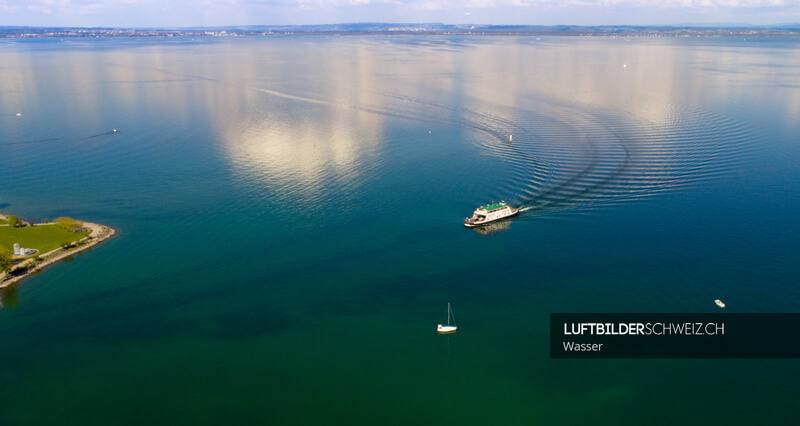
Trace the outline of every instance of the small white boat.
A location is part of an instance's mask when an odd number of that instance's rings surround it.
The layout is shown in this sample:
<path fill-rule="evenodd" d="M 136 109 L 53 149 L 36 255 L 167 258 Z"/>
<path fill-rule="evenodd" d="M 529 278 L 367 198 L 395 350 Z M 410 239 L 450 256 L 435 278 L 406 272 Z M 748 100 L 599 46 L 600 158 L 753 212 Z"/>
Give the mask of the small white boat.
<path fill-rule="evenodd" d="M 447 325 L 438 324 L 437 329 L 438 334 L 446 334 L 455 333 L 457 330 L 457 325 L 453 314 L 451 308 L 450 303 L 448 303 L 447 314 Z M 452 326 L 450 323 L 451 316 L 453 321 Z"/>
<path fill-rule="evenodd" d="M 717 299 L 716 298 L 715 303 L 719 308 L 725 308 L 726 304 L 719 299 Z"/>
<path fill-rule="evenodd" d="M 475 210 L 473 216 L 464 220 L 464 226 L 471 228 L 485 225 L 489 223 L 508 218 L 516 215 L 519 213 L 519 209 L 515 209 L 509 206 L 504 202 L 500 202 L 482 206 Z"/>

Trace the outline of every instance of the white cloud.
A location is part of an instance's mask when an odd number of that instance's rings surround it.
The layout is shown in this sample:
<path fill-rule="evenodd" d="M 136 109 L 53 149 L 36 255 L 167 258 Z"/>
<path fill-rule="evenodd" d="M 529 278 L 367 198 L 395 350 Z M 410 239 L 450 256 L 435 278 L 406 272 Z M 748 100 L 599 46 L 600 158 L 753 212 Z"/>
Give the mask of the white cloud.
<path fill-rule="evenodd" d="M 230 7 L 237 8 L 260 7 L 297 7 L 317 9 L 350 6 L 386 5 L 391 4 L 425 10 L 468 9 L 487 9 L 512 6 L 523 7 L 535 6 L 554 8 L 563 8 L 580 6 L 589 7 L 614 7 L 627 6 L 658 9 L 666 8 L 746 8 L 800 6 L 800 0 L 205 0 L 198 2 L 190 0 L 162 0 L 157 2 L 153 0 L 16 0 L 12 2 L 3 0 L 0 5 L 4 10 L 17 10 L 23 8 L 44 13 L 55 11 L 69 13 L 105 12 L 127 7 L 139 8 L 154 5 L 192 8 L 199 3 L 206 7 Z"/>
<path fill-rule="evenodd" d="M 0 25 L 173 26 L 259 24 L 294 24 L 381 21 L 386 22 L 428 22 L 522 24 L 581 23 L 586 24 L 610 23 L 733 22 L 774 23 L 800 19 L 800 0 L 0 0 Z"/>
<path fill-rule="evenodd" d="M 311 8 L 322 8 L 334 6 L 362 5 L 373 4 L 400 4 L 426 10 L 463 9 L 485 9 L 506 6 L 517 6 L 521 7 L 532 6 L 564 7 L 579 6 L 631 6 L 653 8 L 672 8 L 676 7 L 695 8 L 720 7 L 737 8 L 772 7 L 800 5 L 800 0 L 294 0 L 296 4 Z M 262 1 L 251 1 L 251 3 L 273 3 L 268 0 Z M 280 3 L 293 3 L 289 1 Z"/>
<path fill-rule="evenodd" d="M 69 13 L 84 13 L 94 11 L 104 11 L 117 9 L 126 6 L 145 6 L 153 3 L 153 0 L 16 0 L 11 2 L 3 0 L 0 4 L 6 10 L 12 11 L 24 9 L 37 12 L 46 13 L 58 12 Z"/>

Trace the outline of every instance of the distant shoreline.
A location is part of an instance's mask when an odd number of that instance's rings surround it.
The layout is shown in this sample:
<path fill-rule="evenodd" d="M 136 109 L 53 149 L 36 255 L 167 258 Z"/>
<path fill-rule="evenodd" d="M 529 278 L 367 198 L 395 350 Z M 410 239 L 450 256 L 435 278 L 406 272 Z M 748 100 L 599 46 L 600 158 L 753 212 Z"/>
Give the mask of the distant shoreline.
<path fill-rule="evenodd" d="M 76 255 L 105 241 L 115 235 L 117 231 L 113 228 L 104 225 L 88 222 L 82 222 L 82 227 L 90 230 L 89 235 L 78 240 L 72 243 L 66 248 L 58 248 L 31 258 L 26 259 L 14 265 L 8 273 L 0 273 L 0 290 L 13 285 L 21 281 L 31 275 L 70 256 Z M 33 226 L 55 225 L 55 223 L 40 223 Z M 0 213 L 0 218 L 6 219 L 6 215 Z M 25 271 L 14 274 L 14 271 L 19 271 L 25 268 Z"/>
<path fill-rule="evenodd" d="M 142 38 L 203 37 L 255 37 L 320 35 L 324 36 L 407 35 L 432 36 L 546 36 L 630 37 L 800 37 L 800 23 L 773 25 L 754 25 L 736 24 L 715 26 L 711 25 L 655 25 L 651 26 L 615 25 L 584 26 L 580 25 L 479 25 L 465 24 L 453 25 L 432 23 L 428 24 L 354 23 L 350 24 L 205 27 L 159 28 L 102 27 L 46 27 L 0 26 L 0 38 Z"/>

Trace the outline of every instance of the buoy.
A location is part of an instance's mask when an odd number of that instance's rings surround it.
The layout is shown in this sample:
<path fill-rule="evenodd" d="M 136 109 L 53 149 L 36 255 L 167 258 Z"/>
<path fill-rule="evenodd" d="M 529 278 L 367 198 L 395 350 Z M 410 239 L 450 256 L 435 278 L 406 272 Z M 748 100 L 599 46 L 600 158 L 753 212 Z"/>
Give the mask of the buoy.
<path fill-rule="evenodd" d="M 717 299 L 716 298 L 715 303 L 719 308 L 725 308 L 726 305 L 721 300 Z"/>
<path fill-rule="evenodd" d="M 16 112 L 16 116 L 18 117 L 22 115 L 19 111 L 17 114 Z"/>
<path fill-rule="evenodd" d="M 513 135 L 509 135 L 509 142 L 513 141 Z"/>

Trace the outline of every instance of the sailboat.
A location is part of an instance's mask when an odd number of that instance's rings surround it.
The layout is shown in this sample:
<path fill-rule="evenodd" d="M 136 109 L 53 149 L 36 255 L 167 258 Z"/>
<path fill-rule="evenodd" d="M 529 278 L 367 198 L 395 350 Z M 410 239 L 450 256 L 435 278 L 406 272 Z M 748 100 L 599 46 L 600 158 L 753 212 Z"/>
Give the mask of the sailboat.
<path fill-rule="evenodd" d="M 457 330 L 457 325 L 451 308 L 450 303 L 448 303 L 447 314 L 447 325 L 438 324 L 437 329 L 438 334 L 444 334 L 455 333 Z M 452 325 L 450 324 L 451 316 L 453 321 Z"/>

